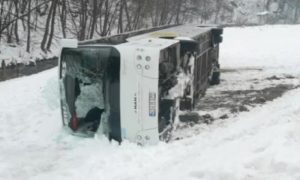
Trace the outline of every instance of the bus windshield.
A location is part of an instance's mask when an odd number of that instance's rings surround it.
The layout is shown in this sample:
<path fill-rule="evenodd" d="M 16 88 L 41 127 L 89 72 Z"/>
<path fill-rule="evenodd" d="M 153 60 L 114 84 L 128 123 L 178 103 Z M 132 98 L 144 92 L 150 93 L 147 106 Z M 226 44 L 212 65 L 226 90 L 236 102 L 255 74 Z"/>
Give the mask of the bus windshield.
<path fill-rule="evenodd" d="M 119 76 L 120 66 L 120 56 L 117 50 L 111 47 L 83 47 L 79 48 L 64 48 L 61 55 L 60 68 L 61 90 L 62 107 L 64 122 L 66 124 L 74 131 L 89 134 L 95 133 L 100 125 L 103 132 L 111 136 L 115 136 L 120 132 L 114 132 L 115 128 L 119 131 L 120 101 L 119 97 L 120 87 L 120 80 Z"/>

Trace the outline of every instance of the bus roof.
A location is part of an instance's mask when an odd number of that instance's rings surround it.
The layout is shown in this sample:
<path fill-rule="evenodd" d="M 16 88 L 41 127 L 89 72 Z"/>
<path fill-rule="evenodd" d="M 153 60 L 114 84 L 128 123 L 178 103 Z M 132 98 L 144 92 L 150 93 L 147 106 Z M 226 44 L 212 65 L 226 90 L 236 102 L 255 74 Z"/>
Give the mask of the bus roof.
<path fill-rule="evenodd" d="M 151 32 L 140 35 L 134 36 L 127 39 L 127 41 L 134 41 L 143 39 L 148 38 L 161 38 L 172 39 L 181 38 L 181 37 L 193 39 L 197 37 L 203 33 L 209 32 L 211 29 L 216 27 L 218 26 L 208 26 L 190 25 L 182 25 L 174 27 Z"/>

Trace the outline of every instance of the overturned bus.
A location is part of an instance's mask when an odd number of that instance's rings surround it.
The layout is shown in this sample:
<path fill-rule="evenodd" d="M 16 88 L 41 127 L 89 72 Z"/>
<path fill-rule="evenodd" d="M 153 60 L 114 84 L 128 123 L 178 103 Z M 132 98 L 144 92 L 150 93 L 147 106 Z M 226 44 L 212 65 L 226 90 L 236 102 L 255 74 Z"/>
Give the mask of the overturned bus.
<path fill-rule="evenodd" d="M 161 140 L 168 141 L 174 125 L 178 120 L 177 116 L 179 112 L 189 111 L 193 110 L 199 98 L 203 96 L 208 86 L 220 83 L 220 66 L 218 61 L 219 45 L 222 40 L 222 28 L 213 26 L 203 26 L 181 25 L 177 26 L 149 29 L 95 40 L 80 42 L 73 40 L 63 40 L 59 66 L 60 87 L 62 118 L 64 126 L 73 134 L 85 136 L 93 136 L 97 134 L 102 134 L 119 142 L 127 140 L 141 144 L 155 144 Z"/>

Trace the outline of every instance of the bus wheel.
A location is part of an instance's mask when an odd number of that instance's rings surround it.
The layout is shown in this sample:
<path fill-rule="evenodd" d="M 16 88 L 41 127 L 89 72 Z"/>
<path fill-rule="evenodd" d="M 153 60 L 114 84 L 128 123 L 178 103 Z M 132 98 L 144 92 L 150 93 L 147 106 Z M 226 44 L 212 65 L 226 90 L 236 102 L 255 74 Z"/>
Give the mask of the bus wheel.
<path fill-rule="evenodd" d="M 176 101 L 172 100 L 173 101 L 171 106 L 169 106 L 168 110 L 165 115 L 166 116 L 161 116 L 159 123 L 160 140 L 161 139 L 163 141 L 168 142 L 170 141 L 172 137 L 172 133 L 174 126 L 174 122 L 176 118 L 176 113 L 178 108 L 176 106 Z"/>
<path fill-rule="evenodd" d="M 210 85 L 216 85 L 220 84 L 220 72 L 213 72 L 212 77 L 210 81 Z"/>

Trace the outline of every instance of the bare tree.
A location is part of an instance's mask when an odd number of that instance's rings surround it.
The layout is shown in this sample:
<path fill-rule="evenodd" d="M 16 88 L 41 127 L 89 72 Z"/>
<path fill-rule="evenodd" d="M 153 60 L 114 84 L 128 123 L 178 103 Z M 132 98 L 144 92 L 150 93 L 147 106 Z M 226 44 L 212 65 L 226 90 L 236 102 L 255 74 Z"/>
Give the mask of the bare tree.
<path fill-rule="evenodd" d="M 298 16 L 300 5 L 300 0 L 297 0 L 296 3 L 295 9 L 294 20 L 293 21 L 295 24 L 298 23 L 299 14 Z"/>
<path fill-rule="evenodd" d="M 17 44 L 18 44 L 20 40 L 18 32 L 19 27 L 18 26 L 18 20 L 16 20 L 14 24 L 14 32 Z M 19 2 L 18 0 L 14 0 L 15 11 L 16 17 L 17 19 L 19 16 Z"/>
<path fill-rule="evenodd" d="M 119 33 L 123 33 L 123 15 L 125 0 L 120 0 L 119 3 L 120 4 L 119 11 L 118 25 L 118 29 L 117 32 Z"/>
<path fill-rule="evenodd" d="M 46 51 L 46 45 L 49 34 L 50 21 L 51 21 L 53 11 L 55 6 L 56 6 L 54 1 L 56 0 L 52 0 L 51 5 L 46 21 L 45 29 L 42 41 L 41 42 L 41 48 L 45 53 Z"/>
<path fill-rule="evenodd" d="M 66 0 L 60 0 L 60 8 L 58 8 L 60 17 L 61 28 L 62 32 L 63 38 L 66 38 L 67 36 L 66 32 L 67 24 L 67 7 Z"/>
<path fill-rule="evenodd" d="M 55 27 L 56 12 L 58 0 L 53 0 L 53 5 L 52 16 L 51 21 L 50 32 L 47 44 L 47 51 L 49 51 L 52 43 L 54 33 Z"/>
<path fill-rule="evenodd" d="M 28 16 L 28 14 L 34 11 L 39 8 L 39 7 L 44 5 L 49 2 L 53 0 L 47 0 L 44 2 L 39 4 L 28 11 L 27 12 L 23 12 L 27 9 L 25 8 L 21 8 L 21 15 L 20 15 L 17 17 L 16 17 L 10 21 L 9 22 L 5 21 L 4 22 L 6 23 L 3 23 L 3 19 L 7 18 L 6 17 L 0 16 L 2 20 L 2 24 L 0 29 L 0 33 L 6 30 L 9 26 L 17 21 L 17 20 L 22 19 L 27 16 Z M 28 4 L 27 2 L 30 0 L 25 0 L 21 2 L 23 2 L 23 5 L 21 7 Z M 1 5 L 0 11 L 2 7 L 4 11 L 4 5 Z M 0 0 L 4 2 L 6 1 L 4 0 Z M 1 15 L 5 14 L 0 12 L 0 14 L 3 14 Z M 7 8 L 6 11 L 7 12 L 8 12 Z"/>
<path fill-rule="evenodd" d="M 31 24 L 30 22 L 31 20 L 31 11 L 30 13 L 31 7 L 31 0 L 28 0 L 28 10 L 29 12 L 27 16 L 27 43 L 26 50 L 29 54 L 30 50 L 31 32 L 31 26 L 30 28 Z"/>
<path fill-rule="evenodd" d="M 91 39 L 93 38 L 95 31 L 97 20 L 99 16 L 99 7 L 102 7 L 103 1 L 104 0 L 97 1 L 99 0 L 93 0 L 91 4 L 92 10 L 92 12 L 90 20 L 89 33 L 89 37 L 87 38 Z"/>

